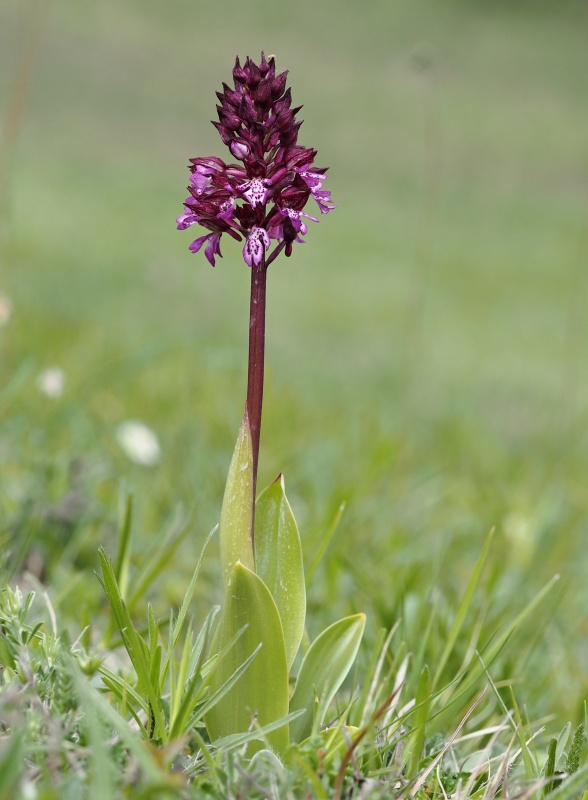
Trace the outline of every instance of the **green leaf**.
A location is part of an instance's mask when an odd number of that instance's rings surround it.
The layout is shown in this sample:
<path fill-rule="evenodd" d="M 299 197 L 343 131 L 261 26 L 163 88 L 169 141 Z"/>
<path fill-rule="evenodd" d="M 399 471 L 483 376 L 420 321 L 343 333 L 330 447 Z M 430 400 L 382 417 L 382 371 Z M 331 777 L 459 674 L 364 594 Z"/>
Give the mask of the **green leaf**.
<path fill-rule="evenodd" d="M 230 574 L 223 612 L 212 646 L 212 653 L 219 653 L 220 657 L 210 678 L 211 691 L 216 692 L 261 644 L 260 650 L 237 682 L 206 714 L 205 721 L 211 739 L 248 732 L 254 718 L 259 726 L 266 726 L 288 715 L 288 674 L 282 626 L 274 600 L 261 578 L 238 561 Z M 288 746 L 288 723 L 267 734 L 267 741 L 279 754 Z M 249 755 L 263 747 L 263 742 L 257 741 L 250 744 Z"/>
<path fill-rule="evenodd" d="M 17 784 L 25 766 L 24 731 L 20 730 L 3 740 L 4 747 L 0 753 L 0 796 L 1 800 L 8 800 L 9 798 L 17 796 Z"/>
<path fill-rule="evenodd" d="M 365 614 L 358 614 L 341 619 L 334 623 L 322 632 L 313 643 L 304 658 L 290 703 L 290 712 L 302 709 L 306 712 L 291 724 L 290 733 L 293 742 L 300 742 L 311 734 L 313 725 L 315 696 L 319 698 L 318 723 L 320 724 L 335 693 L 345 678 L 351 667 L 358 651 L 365 625 Z"/>
<path fill-rule="evenodd" d="M 154 733 L 158 733 L 161 740 L 167 744 L 167 733 L 157 684 L 152 681 L 149 651 L 142 638 L 134 627 L 126 605 L 121 595 L 112 566 L 103 549 L 101 547 L 98 552 L 103 576 L 99 579 L 107 596 L 114 617 L 125 647 L 137 674 L 138 684 L 138 690 L 149 701 L 150 711 L 153 715 L 155 723 Z"/>
<path fill-rule="evenodd" d="M 515 730 L 522 754 L 525 772 L 525 777 L 529 782 L 539 776 L 539 771 L 529 748 L 525 735 L 525 728 L 520 711 L 514 693 L 512 686 L 509 687 L 516 726 Z"/>
<path fill-rule="evenodd" d="M 247 413 L 245 413 L 235 447 L 227 478 L 220 519 L 220 551 L 225 591 L 228 587 L 230 575 L 234 566 L 238 561 L 249 570 L 255 571 L 255 567 L 252 537 L 253 505 L 253 460 L 250 428 Z"/>
<path fill-rule="evenodd" d="M 479 584 L 483 570 L 490 548 L 493 538 L 495 529 L 493 527 L 487 536 L 481 553 L 477 561 L 463 597 L 460 603 L 452 626 L 446 639 L 444 650 L 438 662 L 437 667 L 432 683 L 433 690 L 437 686 L 446 664 L 455 646 L 471 607 L 472 601 Z"/>
<path fill-rule="evenodd" d="M 431 701 L 431 695 L 429 679 L 429 670 L 427 665 L 425 665 L 420 676 L 415 699 L 414 728 L 409 740 L 409 748 L 410 756 L 408 772 L 409 778 L 414 778 L 417 774 L 424 749 L 426 724 L 428 720 Z"/>
<path fill-rule="evenodd" d="M 347 504 L 344 500 L 339 506 L 330 527 L 325 531 L 317 547 L 307 572 L 306 579 L 309 586 L 315 572 L 319 565 L 329 545 L 337 530 Z"/>
<path fill-rule="evenodd" d="M 142 709 L 144 716 L 149 717 L 149 703 L 142 698 L 125 679 L 125 678 L 109 670 L 102 664 L 98 670 L 104 685 L 118 700 L 121 706 L 120 711 L 124 717 L 127 710 L 131 713 L 137 723 L 142 734 L 148 739 L 147 730 L 137 710 Z"/>
<path fill-rule="evenodd" d="M 126 600 L 129 575 L 131 535 L 132 531 L 133 507 L 133 494 L 127 493 L 124 502 L 124 508 L 121 514 L 121 521 L 119 525 L 117 554 L 114 567 L 114 572 L 120 591 L 122 597 Z"/>
<path fill-rule="evenodd" d="M 567 757 L 565 771 L 569 774 L 573 774 L 579 769 L 581 756 L 584 749 L 584 725 L 582 722 L 576 730 L 573 736 L 571 745 Z"/>
<path fill-rule="evenodd" d="M 267 734 L 277 729 L 282 727 L 298 717 L 302 712 L 289 713 L 289 714 L 262 727 L 257 726 L 252 730 L 242 734 L 233 734 L 216 741 L 215 745 L 218 751 L 226 753 L 247 743 L 263 737 L 267 740 Z M 267 752 L 266 748 L 256 749 L 255 755 L 261 752 Z"/>
<path fill-rule="evenodd" d="M 565 753 L 565 749 L 570 736 L 571 730 L 571 722 L 567 722 L 563 729 L 557 737 L 557 743 L 555 757 L 555 764 L 556 768 L 559 765 L 560 761 Z"/>
<path fill-rule="evenodd" d="M 546 797 L 549 793 L 553 791 L 555 784 L 554 778 L 556 770 L 556 756 L 557 740 L 555 737 L 550 739 L 547 757 L 543 772 L 543 776 L 548 779 L 543 791 L 543 797 Z"/>
<path fill-rule="evenodd" d="M 280 474 L 276 480 L 262 492 L 256 503 L 255 524 L 255 537 L 256 571 L 272 594 L 282 621 L 288 669 L 291 667 L 299 647 L 304 629 L 306 609 L 306 599 L 305 582 L 300 537 L 293 513 L 285 494 L 284 477 Z"/>

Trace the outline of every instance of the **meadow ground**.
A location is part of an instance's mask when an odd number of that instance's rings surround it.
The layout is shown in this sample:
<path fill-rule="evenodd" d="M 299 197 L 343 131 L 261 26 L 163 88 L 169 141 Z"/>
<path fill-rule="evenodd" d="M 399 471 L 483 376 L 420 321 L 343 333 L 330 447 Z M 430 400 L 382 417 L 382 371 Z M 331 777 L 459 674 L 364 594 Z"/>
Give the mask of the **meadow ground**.
<path fill-rule="evenodd" d="M 6 2 L 0 6 L 0 95 L 2 102 L 0 293 L 11 306 L 0 329 L 0 509 L 6 574 L 15 582 L 46 587 L 61 629 L 74 640 L 90 619 L 97 639 L 107 625 L 107 606 L 95 575 L 99 545 L 114 556 L 122 484 L 135 496 L 134 559 L 138 564 L 166 526 L 188 520 L 189 532 L 147 594 L 159 615 L 180 604 L 206 534 L 217 523 L 226 473 L 244 402 L 249 275 L 237 245 L 226 244 L 216 269 L 187 250 L 191 234 L 174 231 L 187 183 L 187 158 L 224 153 L 213 126 L 215 92 L 229 76 L 235 54 L 276 53 L 278 68 L 289 68 L 294 101 L 304 104 L 301 143 L 316 147 L 338 209 L 312 228 L 291 259 L 276 262 L 269 277 L 267 372 L 259 483 L 264 486 L 282 470 L 310 566 L 342 502 L 346 509 L 309 586 L 309 627 L 313 634 L 338 615 L 364 610 L 369 618 L 357 673 L 366 665 L 380 630 L 399 621 L 398 648 L 434 669 L 461 598 L 490 529 L 496 529 L 486 567 L 443 675 L 449 681 L 466 658 L 498 637 L 556 573 L 562 577 L 535 612 L 517 628 L 489 670 L 494 682 L 513 686 L 521 709 L 552 732 L 583 719 L 587 687 L 588 406 L 588 264 L 586 131 L 587 9 L 583 3 L 442 1 L 250 3 L 140 2 Z M 154 467 L 132 464 L 117 441 L 117 429 L 126 420 L 141 420 L 157 434 L 162 458 Z M 191 606 L 198 619 L 221 597 L 213 542 Z M 38 375 L 51 366 L 63 370 L 66 386 L 57 398 L 40 391 Z M 427 733 L 449 733 L 463 709 L 458 703 L 431 722 Z"/>

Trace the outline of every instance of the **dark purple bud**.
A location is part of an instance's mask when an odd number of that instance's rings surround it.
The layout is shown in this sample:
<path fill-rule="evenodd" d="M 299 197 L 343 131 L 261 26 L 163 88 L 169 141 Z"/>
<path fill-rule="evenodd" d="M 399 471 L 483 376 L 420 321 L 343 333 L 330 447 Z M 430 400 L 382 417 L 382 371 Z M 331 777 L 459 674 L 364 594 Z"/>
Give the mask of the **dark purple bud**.
<path fill-rule="evenodd" d="M 284 131 L 280 137 L 280 141 L 281 145 L 285 147 L 289 147 L 295 144 L 297 140 L 298 135 L 298 131 L 302 123 L 302 121 L 295 124 Z"/>
<path fill-rule="evenodd" d="M 281 191 L 280 196 L 280 202 L 281 206 L 290 208 L 296 210 L 302 210 L 310 197 L 310 190 L 303 180 L 296 176 L 295 182 Z"/>
<path fill-rule="evenodd" d="M 188 159 L 192 165 L 190 168 L 193 173 L 196 169 L 202 173 L 210 175 L 223 173 L 226 168 L 225 162 L 216 157 L 200 157 Z"/>
<path fill-rule="evenodd" d="M 271 102 L 271 84 L 267 81 L 262 81 L 259 85 L 257 89 L 255 99 L 258 106 L 264 107 L 268 107 Z"/>
<path fill-rule="evenodd" d="M 295 147 L 286 151 L 284 162 L 287 169 L 300 169 L 312 163 L 317 154 L 317 150 L 299 147 Z"/>
<path fill-rule="evenodd" d="M 282 113 L 290 108 L 291 101 L 291 97 L 285 95 L 274 103 L 273 104 L 273 111 L 274 117 Z M 290 112 L 293 114 L 296 112 Z"/>
<path fill-rule="evenodd" d="M 236 57 L 235 65 L 233 69 L 233 76 L 235 83 L 235 89 L 237 86 L 237 84 L 245 84 L 247 77 L 245 70 L 240 66 L 239 58 Z"/>
<path fill-rule="evenodd" d="M 238 112 L 244 124 L 251 124 L 255 122 L 257 118 L 256 110 L 252 100 L 250 97 L 242 97 L 239 107 L 239 111 Z"/>
<path fill-rule="evenodd" d="M 237 114 L 235 113 L 228 112 L 219 107 L 217 107 L 219 118 L 224 127 L 231 131 L 235 131 L 239 129 L 241 125 L 241 120 Z"/>
<path fill-rule="evenodd" d="M 251 89 L 256 89 L 259 84 L 261 80 L 261 74 L 259 68 L 250 60 L 248 59 L 249 67 L 246 71 L 247 73 L 247 86 Z"/>
<path fill-rule="evenodd" d="M 212 121 L 213 126 L 217 129 L 220 135 L 223 142 L 228 147 L 232 138 L 232 133 L 224 126 L 220 122 Z"/>
<path fill-rule="evenodd" d="M 288 108 L 278 114 L 275 123 L 276 127 L 281 130 L 285 130 L 291 128 L 293 124 L 293 116 L 292 112 Z"/>
<path fill-rule="evenodd" d="M 274 101 L 280 98 L 283 94 L 285 90 L 288 71 L 286 70 L 279 75 L 272 81 L 271 88 L 271 96 Z"/>
<path fill-rule="evenodd" d="M 239 91 L 230 88 L 227 84 L 223 82 L 223 93 L 216 92 L 217 96 L 223 105 L 229 105 L 234 108 L 238 108 L 241 101 L 242 95 Z"/>
<path fill-rule="evenodd" d="M 262 50 L 261 57 L 261 61 L 259 67 L 260 74 L 264 78 L 270 70 L 270 65 L 267 61 L 264 53 Z"/>

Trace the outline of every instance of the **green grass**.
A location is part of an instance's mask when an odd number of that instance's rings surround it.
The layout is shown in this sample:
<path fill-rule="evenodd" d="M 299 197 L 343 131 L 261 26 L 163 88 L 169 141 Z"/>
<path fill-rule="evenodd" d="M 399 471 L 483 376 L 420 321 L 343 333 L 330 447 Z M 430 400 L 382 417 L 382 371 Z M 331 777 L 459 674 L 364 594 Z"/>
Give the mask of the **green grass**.
<path fill-rule="evenodd" d="M 248 271 L 229 242 L 216 269 L 187 251 L 191 234 L 175 232 L 191 156 L 223 153 L 212 125 L 214 92 L 229 75 L 234 54 L 277 53 L 278 67 L 289 68 L 294 100 L 305 104 L 301 143 L 318 148 L 338 209 L 310 230 L 306 245 L 272 268 L 269 282 L 267 378 L 260 462 L 260 487 L 282 471 L 301 532 L 306 566 L 310 566 L 343 501 L 347 508 L 308 589 L 310 638 L 337 617 L 365 610 L 368 617 L 364 647 L 348 692 L 365 692 L 382 630 L 399 624 L 381 672 L 382 703 L 406 654 L 413 653 L 401 705 L 416 695 L 425 663 L 432 678 L 443 659 L 438 689 L 456 677 L 466 659 L 481 673 L 472 692 L 451 693 L 429 712 L 424 741 L 437 732 L 445 742 L 485 684 L 488 693 L 468 723 L 473 732 L 503 716 L 498 697 L 511 709 L 511 683 L 528 737 L 544 723 L 547 730 L 530 744 L 528 780 L 538 778 L 553 735 L 583 721 L 586 692 L 587 517 L 588 499 L 586 260 L 587 11 L 582 3 L 376 2 L 223 3 L 219 6 L 184 2 L 20 3 L 10 0 L 0 8 L 0 110 L 5 121 L 1 152 L 0 291 L 12 300 L 12 318 L 0 331 L 0 534 L 12 585 L 40 586 L 49 594 L 65 653 L 88 623 L 83 649 L 128 667 L 103 637 L 112 624 L 97 577 L 99 545 L 115 557 L 121 484 L 134 492 L 133 576 L 167 526 L 187 532 L 133 611 L 138 628 L 147 624 L 147 599 L 161 620 L 181 605 L 207 533 L 218 522 L 222 491 L 245 396 Z M 2 727 L 25 731 L 8 746 L 45 764 L 35 779 L 42 798 L 87 791 L 84 768 L 45 758 L 54 729 L 68 742 L 67 706 L 23 726 L 17 721 L 36 695 L 30 687 L 15 700 L 5 679 L 0 714 Z M 130 464 L 116 442 L 116 428 L 125 419 L 141 419 L 157 432 L 163 460 L 153 469 Z M 73 681 L 76 708 L 92 709 L 80 728 L 91 743 L 103 740 L 114 723 L 65 657 L 59 679 Z M 211 605 L 222 597 L 214 538 L 196 584 L 191 612 L 201 627 Z M 280 791 L 304 792 L 321 777 L 311 748 L 292 759 Z M 561 579 L 482 671 L 474 651 L 488 652 L 557 572 Z M 170 780 L 169 759 L 127 742 L 148 787 Z M 236 762 L 216 762 L 206 778 L 221 797 L 251 769 L 236 757 Z M 494 538 L 449 655 L 442 655 L 490 529 Z M 57 364 L 68 379 L 62 397 L 50 400 L 36 389 L 38 373 Z M 34 55 L 26 96 L 17 86 L 31 36 Z M 96 764 L 88 786 L 108 798 L 109 775 Z M 45 618 L 44 636 L 52 629 L 39 591 L 29 624 Z M 73 742 L 74 761 L 86 758 L 83 742 Z M 8 114 L 14 97 L 22 99 L 22 116 Z M 407 769 L 425 767 L 407 752 Z M 0 798 L 11 796 L 0 780 Z"/>

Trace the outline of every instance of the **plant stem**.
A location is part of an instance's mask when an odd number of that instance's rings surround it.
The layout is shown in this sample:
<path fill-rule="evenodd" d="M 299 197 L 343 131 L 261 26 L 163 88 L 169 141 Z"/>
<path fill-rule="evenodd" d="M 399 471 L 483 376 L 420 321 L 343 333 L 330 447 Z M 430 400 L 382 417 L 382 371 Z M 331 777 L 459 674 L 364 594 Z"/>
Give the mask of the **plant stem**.
<path fill-rule="evenodd" d="M 265 325 L 267 267 L 264 259 L 260 264 L 251 266 L 250 324 L 249 331 L 249 348 L 248 379 L 246 409 L 250 427 L 252 440 L 253 466 L 253 480 L 252 484 L 253 498 L 252 528 L 251 537 L 254 545 L 254 511 L 255 505 L 262 409 L 264 376 Z"/>

